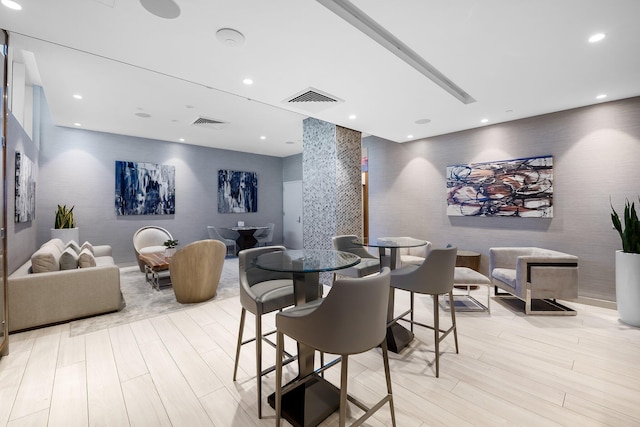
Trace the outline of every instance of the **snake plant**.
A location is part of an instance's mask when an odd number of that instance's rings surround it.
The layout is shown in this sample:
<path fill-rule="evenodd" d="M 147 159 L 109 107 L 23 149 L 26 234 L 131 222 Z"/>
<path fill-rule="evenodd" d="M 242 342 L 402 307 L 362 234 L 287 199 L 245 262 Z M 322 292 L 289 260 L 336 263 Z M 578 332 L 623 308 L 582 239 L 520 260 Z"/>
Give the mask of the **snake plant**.
<path fill-rule="evenodd" d="M 55 221 L 54 228 L 57 229 L 71 228 L 75 228 L 75 224 L 74 219 L 73 210 L 75 206 L 73 206 L 69 209 L 67 209 L 66 205 L 62 206 L 58 204 L 55 216 Z"/>
<path fill-rule="evenodd" d="M 611 204 L 612 211 L 611 216 L 614 228 L 617 230 L 622 240 L 623 252 L 640 254 L 640 221 L 636 212 L 634 203 L 626 199 L 624 213 L 624 229 L 623 229 L 621 220 L 618 214 Z"/>

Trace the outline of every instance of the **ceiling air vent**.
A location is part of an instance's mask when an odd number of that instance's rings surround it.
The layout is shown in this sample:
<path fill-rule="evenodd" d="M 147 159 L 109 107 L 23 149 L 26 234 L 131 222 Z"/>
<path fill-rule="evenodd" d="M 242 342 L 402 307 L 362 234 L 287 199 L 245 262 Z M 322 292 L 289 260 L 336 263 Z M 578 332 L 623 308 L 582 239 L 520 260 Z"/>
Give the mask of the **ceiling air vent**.
<path fill-rule="evenodd" d="M 211 129 L 220 130 L 227 126 L 229 122 L 226 122 L 214 119 L 202 117 L 197 117 L 192 125 Z"/>
<path fill-rule="evenodd" d="M 344 101 L 334 96 L 327 93 L 311 87 L 306 89 L 291 96 L 283 101 L 287 105 L 304 110 L 315 113 L 334 105 L 344 102 Z"/>

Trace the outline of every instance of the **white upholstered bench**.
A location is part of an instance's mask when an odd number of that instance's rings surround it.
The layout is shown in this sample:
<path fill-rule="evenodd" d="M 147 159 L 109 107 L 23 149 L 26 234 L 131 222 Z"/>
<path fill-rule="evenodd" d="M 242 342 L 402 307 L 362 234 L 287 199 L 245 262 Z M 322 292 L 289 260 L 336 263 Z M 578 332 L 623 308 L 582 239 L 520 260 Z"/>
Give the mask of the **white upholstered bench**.
<path fill-rule="evenodd" d="M 466 308 L 458 307 L 456 304 L 456 311 L 485 311 L 490 314 L 490 295 L 492 283 L 491 280 L 482 274 L 468 267 L 455 267 L 454 280 L 454 286 L 467 288 L 467 294 L 462 296 L 468 299 L 473 304 Z M 486 306 L 478 301 L 470 295 L 470 288 L 473 286 L 486 286 L 487 290 L 487 304 Z M 454 295 L 454 303 L 456 298 L 457 297 L 462 297 L 459 295 Z"/>

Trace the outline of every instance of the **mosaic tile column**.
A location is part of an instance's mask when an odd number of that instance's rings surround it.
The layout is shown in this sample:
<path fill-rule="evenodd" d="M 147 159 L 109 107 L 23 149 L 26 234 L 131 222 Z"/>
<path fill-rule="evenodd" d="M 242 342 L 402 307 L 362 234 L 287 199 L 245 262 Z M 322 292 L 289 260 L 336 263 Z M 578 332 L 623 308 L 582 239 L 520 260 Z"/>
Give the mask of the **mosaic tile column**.
<path fill-rule="evenodd" d="M 362 192 L 361 169 L 361 133 L 313 118 L 308 118 L 303 121 L 303 244 L 305 249 L 332 249 L 332 237 L 336 235 L 349 234 L 362 236 Z M 321 274 L 321 283 L 331 283 L 331 273 Z"/>

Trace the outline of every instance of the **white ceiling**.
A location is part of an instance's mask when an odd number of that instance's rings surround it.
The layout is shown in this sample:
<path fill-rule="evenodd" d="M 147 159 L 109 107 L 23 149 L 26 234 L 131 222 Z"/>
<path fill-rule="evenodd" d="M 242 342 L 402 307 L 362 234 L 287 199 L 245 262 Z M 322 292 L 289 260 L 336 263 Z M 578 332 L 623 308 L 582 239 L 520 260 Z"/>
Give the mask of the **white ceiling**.
<path fill-rule="evenodd" d="M 26 62 L 34 82 L 43 86 L 55 124 L 72 127 L 77 121 L 85 129 L 177 142 L 184 137 L 185 143 L 285 157 L 302 151 L 302 121 L 307 115 L 397 142 L 401 142 L 482 126 L 480 119 L 489 118 L 487 125 L 601 102 L 594 97 L 606 92 L 608 101 L 640 95 L 640 0 L 453 0 L 351 0 L 354 5 L 476 99 L 476 103 L 463 104 L 383 47 L 315 0 L 146 0 L 144 4 L 175 2 L 180 8 L 179 18 L 167 19 L 150 14 L 138 0 L 17 0 L 24 8 L 17 12 L 0 5 L 0 28 L 8 29 L 15 60 Z M 345 101 L 314 112 L 282 101 L 310 86 Z M 220 28 L 235 28 L 247 38 L 243 46 L 230 48 L 215 37 Z M 221 129 L 208 129 L 190 125 L 199 115 L 229 123 Z M 601 31 L 608 35 L 600 43 L 587 43 L 588 36 Z M 253 79 L 253 86 L 242 84 L 245 77 Z M 71 96 L 78 92 L 84 97 L 80 102 Z M 430 119 L 428 124 L 415 124 L 422 119 Z M 135 113 L 151 115 L 141 119 Z"/>

